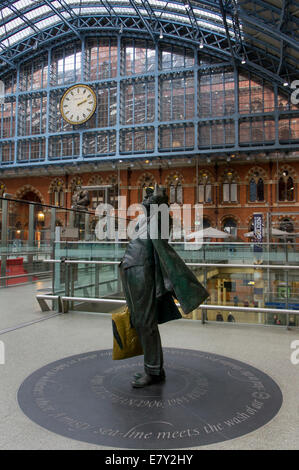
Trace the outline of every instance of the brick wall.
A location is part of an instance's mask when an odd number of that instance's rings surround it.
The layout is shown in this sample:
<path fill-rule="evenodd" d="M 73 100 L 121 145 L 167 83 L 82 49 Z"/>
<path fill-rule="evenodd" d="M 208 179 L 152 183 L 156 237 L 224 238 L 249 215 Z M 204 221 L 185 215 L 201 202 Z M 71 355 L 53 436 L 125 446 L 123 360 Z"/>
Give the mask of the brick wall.
<path fill-rule="evenodd" d="M 277 202 L 277 171 L 276 164 L 272 165 L 268 163 L 255 163 L 241 164 L 230 161 L 217 167 L 213 164 L 197 168 L 198 172 L 208 174 L 212 184 L 212 202 L 204 204 L 204 215 L 209 221 L 212 226 L 222 229 L 225 218 L 231 216 L 236 222 L 240 239 L 250 228 L 250 220 L 254 212 L 272 212 L 274 221 L 279 227 L 279 221 L 283 216 L 275 217 L 275 212 L 299 212 L 299 195 L 298 186 L 299 162 L 279 163 L 279 176 L 284 169 L 292 176 L 294 184 L 294 202 Z M 183 189 L 183 203 L 193 205 L 196 201 L 196 168 L 192 165 L 185 167 L 176 167 L 172 164 L 171 168 L 161 170 L 148 166 L 148 169 L 125 169 L 119 171 L 120 183 L 120 195 L 127 196 L 128 204 L 141 202 L 142 185 L 158 183 L 167 186 L 172 181 L 179 181 Z M 58 176 L 22 177 L 6 178 L 0 177 L 0 184 L 5 184 L 6 191 L 18 198 L 24 197 L 26 192 L 33 191 L 40 199 L 42 203 L 50 204 L 50 186 Z M 64 187 L 65 197 L 65 207 L 71 207 L 71 188 L 76 178 L 81 180 L 84 185 L 92 184 L 95 176 L 100 176 L 101 183 L 108 183 L 112 176 L 117 176 L 116 170 L 108 172 L 82 173 L 75 175 L 58 175 Z M 249 202 L 249 183 L 251 176 L 257 173 L 262 176 L 264 183 L 264 202 Z M 237 184 L 237 202 L 223 202 L 223 182 L 227 173 L 232 173 Z M 295 225 L 295 231 L 299 231 L 299 217 L 295 213 L 292 219 Z"/>

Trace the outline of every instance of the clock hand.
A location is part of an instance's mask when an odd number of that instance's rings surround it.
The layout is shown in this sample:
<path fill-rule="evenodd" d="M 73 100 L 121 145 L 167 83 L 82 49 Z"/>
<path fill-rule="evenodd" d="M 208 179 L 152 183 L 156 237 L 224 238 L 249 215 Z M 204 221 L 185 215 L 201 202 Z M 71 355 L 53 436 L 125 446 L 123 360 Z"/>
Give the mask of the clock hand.
<path fill-rule="evenodd" d="M 85 103 L 86 101 L 87 103 L 87 99 L 86 99 L 81 102 L 76 105 L 79 106 Z"/>

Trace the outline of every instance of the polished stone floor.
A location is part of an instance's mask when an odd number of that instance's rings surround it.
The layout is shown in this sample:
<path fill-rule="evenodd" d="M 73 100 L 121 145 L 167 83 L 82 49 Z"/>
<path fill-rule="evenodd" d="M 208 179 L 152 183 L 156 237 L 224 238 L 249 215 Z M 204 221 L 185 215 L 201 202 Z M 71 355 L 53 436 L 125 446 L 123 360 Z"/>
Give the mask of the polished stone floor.
<path fill-rule="evenodd" d="M 30 285 L 0 289 L 0 340 L 5 344 L 5 364 L 0 366 L 0 449 L 100 449 L 100 446 L 89 444 L 58 435 L 43 428 L 31 421 L 19 408 L 17 400 L 17 392 L 22 382 L 34 371 L 50 363 L 69 356 L 112 347 L 111 318 L 109 314 L 98 314 L 72 313 L 56 316 L 50 312 L 42 313 L 35 299 L 35 294 L 48 287 L 47 282 Z M 200 447 L 200 449 L 299 449 L 299 403 L 298 399 L 299 381 L 299 365 L 293 365 L 290 359 L 292 351 L 291 342 L 299 339 L 299 330 L 289 330 L 278 326 L 261 327 L 222 323 L 203 325 L 199 322 L 190 320 L 180 320 L 160 326 L 162 340 L 164 347 L 198 350 L 218 354 L 241 361 L 259 369 L 270 376 L 279 386 L 283 394 L 283 404 L 277 415 L 264 426 L 244 436 L 220 443 Z"/>

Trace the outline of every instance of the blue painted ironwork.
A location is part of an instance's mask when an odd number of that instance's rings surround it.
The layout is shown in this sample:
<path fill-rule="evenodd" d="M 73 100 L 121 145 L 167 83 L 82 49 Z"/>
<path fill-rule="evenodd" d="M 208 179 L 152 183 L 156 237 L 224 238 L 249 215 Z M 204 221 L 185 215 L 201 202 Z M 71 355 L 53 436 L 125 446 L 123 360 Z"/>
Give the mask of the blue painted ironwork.
<path fill-rule="evenodd" d="M 0 27 L 6 28 L 0 53 L 0 59 L 10 66 L 0 67 L 0 78 L 6 80 L 9 73 L 16 77 L 16 89 L 6 95 L 6 99 L 15 102 L 17 112 L 10 115 L 10 128 L 16 131 L 8 136 L 0 134 L 0 167 L 51 164 L 65 164 L 73 162 L 125 160 L 140 158 L 164 158 L 221 153 L 285 149 L 297 149 L 298 136 L 290 136 L 291 119 L 298 117 L 298 108 L 278 109 L 278 103 L 283 81 L 293 76 L 294 70 L 285 54 L 295 40 L 295 33 L 291 32 L 286 40 L 286 32 L 290 23 L 297 24 L 297 18 L 290 19 L 289 10 L 294 0 L 285 0 L 283 10 L 279 12 L 275 7 L 271 10 L 273 22 L 264 32 L 270 34 L 274 29 L 277 39 L 281 40 L 281 48 L 267 44 L 240 28 L 240 21 L 246 6 L 243 1 L 207 0 L 200 2 L 174 0 L 158 6 L 147 0 L 121 2 L 104 0 L 97 4 L 104 10 L 99 12 L 94 3 L 59 0 L 53 5 L 51 0 L 31 2 L 17 11 L 12 0 L 4 0 L 0 9 Z M 97 93 L 105 88 L 109 110 L 112 98 L 112 87 L 116 88 L 116 121 L 112 121 L 108 111 L 106 122 L 100 120 L 97 114 L 95 125 L 69 126 L 58 119 L 57 108 L 60 98 L 67 87 L 77 81 L 94 86 Z M 213 112 L 203 117 L 197 103 L 200 92 L 198 78 L 210 70 L 212 75 L 228 68 L 234 75 L 234 111 Z M 263 86 L 273 86 L 276 108 L 271 110 L 264 109 L 257 111 L 251 109 L 246 113 L 238 109 L 238 96 L 239 75 L 245 71 L 252 72 L 263 78 Z M 135 85 L 142 82 L 147 91 L 148 81 L 153 81 L 155 91 L 154 104 L 155 116 L 153 121 L 127 122 L 121 118 L 124 88 L 133 83 L 133 113 L 137 105 L 134 96 Z M 109 39 L 117 42 L 117 73 L 111 76 L 111 64 L 106 77 L 98 74 L 94 78 L 87 67 L 87 51 L 90 38 Z M 176 82 L 181 81 L 186 109 L 186 88 L 184 84 L 189 74 L 193 79 L 195 114 L 188 118 L 184 109 L 182 117 L 172 115 L 168 120 L 162 117 L 162 84 L 168 79 L 171 90 L 172 110 Z M 125 72 L 122 54 L 124 40 L 148 41 L 155 52 L 155 70 Z M 195 63 L 164 69 L 161 65 L 163 50 L 175 50 L 177 46 L 188 47 L 192 52 Z M 274 138 L 251 142 L 240 142 L 240 126 L 245 124 L 251 133 L 257 119 L 262 119 L 261 132 L 265 138 L 265 126 L 270 118 L 274 123 Z M 253 10 L 244 14 L 250 17 L 251 28 L 257 31 L 264 24 L 263 13 L 269 4 L 262 0 L 252 0 Z M 34 67 L 32 63 L 46 53 L 47 57 L 42 73 L 48 72 L 47 83 L 41 78 L 40 86 L 33 82 Z M 75 71 L 69 70 L 67 50 L 69 44 L 79 54 L 81 70 L 77 80 Z M 289 119 L 289 136 L 283 143 L 279 135 L 280 120 L 284 117 Z M 54 54 L 60 46 L 62 53 L 56 60 L 57 74 L 61 66 L 61 81 L 51 80 Z M 13 44 L 6 43 L 12 35 L 23 32 L 27 28 L 31 29 L 28 36 Z M 37 119 L 38 113 L 33 116 L 33 102 L 40 102 L 39 129 L 32 132 L 33 121 Z M 213 135 L 220 125 L 223 129 L 223 142 L 217 145 L 213 144 Z M 39 26 L 39 21 L 53 18 L 57 14 L 57 23 L 44 29 Z M 26 65 L 30 66 L 31 86 L 23 85 Z M 45 5 L 49 8 L 38 18 L 31 19 L 35 11 Z M 42 126 L 43 97 L 46 96 L 45 130 Z M 137 132 L 140 138 L 144 138 L 144 149 L 135 147 Z M 9 31 L 9 22 L 17 18 L 23 22 Z M 182 143 L 177 148 L 174 138 L 178 132 L 182 134 Z M 169 147 L 161 144 L 162 136 L 169 133 Z M 11 15 L 3 17 L 1 13 L 4 7 L 10 7 Z M 201 131 L 208 133 L 210 137 L 205 144 L 201 139 Z M 21 129 L 26 123 L 27 116 L 30 116 L 29 132 Z M 124 145 L 127 138 L 131 138 L 132 147 L 129 151 Z M 190 132 L 190 125 L 194 142 L 186 143 L 186 139 Z M 154 146 L 148 143 L 154 128 Z M 273 51 L 265 53 L 261 46 L 268 46 Z M 144 98 L 147 105 L 149 98 L 149 92 L 145 91 Z M 22 116 L 22 105 L 27 107 L 26 115 Z M 212 96 L 210 92 L 209 105 L 212 111 Z M 246 60 L 245 65 L 239 62 L 244 55 Z M 233 128 L 234 143 L 229 136 Z M 247 38 L 254 42 L 249 48 Z M 72 62 L 75 70 L 77 55 Z M 86 8 L 94 8 L 94 15 Z M 261 10 L 261 18 L 254 18 Z M 9 158 L 3 156 L 4 147 Z M 4 114 L 0 123 L 3 129 Z M 14 150 L 14 162 L 10 159 Z M 23 151 L 32 153 L 28 157 Z M 9 68 L 14 65 L 17 71 Z M 203 48 L 199 46 L 201 39 Z"/>
<path fill-rule="evenodd" d="M 75 75 L 72 71 L 72 81 L 64 85 L 67 74 L 66 61 L 70 58 L 66 55 L 67 45 L 59 56 L 62 68 L 61 85 L 56 84 L 56 78 L 51 87 L 50 71 L 56 49 L 48 51 L 48 80 L 45 88 L 20 91 L 20 82 L 21 66 L 17 72 L 17 90 L 11 96 L 16 99 L 18 112 L 15 117 L 16 133 L 12 139 L 1 139 L 5 142 L 15 142 L 15 165 L 34 164 L 66 162 L 101 160 L 106 154 L 110 159 L 146 157 L 150 151 L 146 142 L 143 153 L 132 145 L 132 151 L 125 151 L 121 140 L 131 135 L 134 142 L 134 134 L 139 130 L 143 132 L 147 142 L 150 129 L 155 129 L 155 144 L 152 150 L 152 157 L 176 156 L 214 153 L 220 153 L 229 149 L 234 152 L 257 149 L 295 148 L 297 141 L 293 139 L 285 145 L 280 145 L 278 133 L 279 113 L 276 109 L 269 112 L 263 108 L 259 112 L 239 113 L 236 105 L 234 113 L 220 112 L 202 116 L 197 110 L 191 119 L 186 117 L 186 112 L 182 109 L 183 116 L 178 119 L 173 115 L 173 101 L 171 105 L 171 120 L 163 120 L 163 114 L 159 108 L 162 102 L 161 87 L 163 82 L 168 81 L 171 88 L 171 96 L 173 96 L 176 79 L 183 86 L 184 100 L 184 110 L 186 106 L 186 89 L 184 83 L 191 72 L 195 93 L 195 104 L 197 100 L 197 75 L 210 71 L 212 77 L 215 71 L 221 72 L 223 64 L 213 63 L 209 64 L 197 63 L 197 50 L 193 49 L 193 55 L 196 59 L 192 66 L 186 65 L 183 51 L 182 59 L 185 66 L 176 67 L 171 63 L 170 69 L 163 69 L 158 59 L 168 47 L 163 41 L 155 46 L 155 69 L 145 73 L 136 73 L 135 68 L 129 76 L 121 65 L 122 35 L 117 35 L 118 47 L 117 75 L 91 81 L 87 78 L 86 82 L 98 89 L 110 84 L 117 87 L 117 117 L 115 125 L 108 120 L 107 125 L 101 126 L 101 122 L 94 127 L 89 128 L 85 126 L 51 129 L 51 97 L 58 93 L 57 100 L 70 83 L 75 82 Z M 134 87 L 141 80 L 146 85 L 147 78 L 155 82 L 155 118 L 153 122 L 127 122 L 121 119 L 122 85 L 133 83 Z M 262 118 L 272 117 L 275 121 L 275 138 L 273 142 L 261 141 L 258 146 L 250 143 L 243 145 L 238 144 L 239 123 L 248 121 L 250 129 L 255 116 Z M 47 98 L 46 115 L 46 131 L 32 135 L 33 99 L 40 100 L 40 120 L 42 116 L 42 98 L 45 94 Z M 96 139 L 103 138 L 107 141 L 107 151 L 98 152 L 99 146 L 95 144 L 95 154 L 83 151 L 85 138 L 94 134 Z M 21 109 L 19 105 L 20 99 L 25 100 L 27 107 L 29 98 L 30 108 L 26 115 L 30 117 L 29 134 L 19 127 Z M 84 83 L 84 72 L 86 68 L 85 39 L 79 48 L 72 46 L 71 63 L 75 63 L 75 53 L 80 54 L 81 69 L 80 78 Z M 224 128 L 222 145 L 213 146 L 212 133 L 215 119 Z M 198 148 L 198 126 L 210 124 L 210 139 L 205 145 L 201 142 Z M 234 123 L 235 142 L 226 141 L 226 126 Z M 36 144 L 39 148 L 39 155 L 23 156 L 22 151 L 28 149 L 32 152 L 33 139 L 37 139 Z M 187 145 L 185 141 L 189 124 L 195 127 L 193 144 Z M 183 134 L 181 148 L 177 150 L 174 141 L 175 129 L 181 130 Z M 162 133 L 168 130 L 170 134 L 170 147 L 164 147 L 160 144 Z M 237 106 L 238 72 L 235 68 L 234 79 L 235 101 Z M 117 131 L 115 152 L 111 139 L 113 130 Z M 298 116 L 297 110 L 288 110 L 288 116 Z M 2 168 L 12 164 L 2 160 L 1 164 Z M 225 83 L 224 76 L 222 74 L 222 88 L 224 91 Z M 211 92 L 209 109 L 212 110 L 212 95 Z M 177 54 L 176 49 L 170 53 L 173 61 L 173 54 Z M 56 124 L 58 114 L 54 115 L 53 120 Z M 133 110 L 136 105 L 133 92 Z M 70 149 L 68 153 L 63 150 L 65 146 Z M 59 60 L 56 58 L 56 64 L 59 70 Z M 30 73 L 34 74 L 34 68 L 30 67 Z M 45 151 L 42 147 L 45 140 Z M 273 88 L 277 95 L 277 87 Z"/>
<path fill-rule="evenodd" d="M 297 48 L 296 33 L 299 20 L 296 12 L 290 13 L 290 8 L 298 3 L 294 0 L 284 3 L 283 11 L 264 0 L 253 0 L 248 7 L 246 1 L 225 0 L 225 15 L 229 21 L 229 36 L 223 25 L 219 0 L 208 0 L 194 1 L 186 0 L 160 1 L 157 5 L 149 0 L 111 2 L 102 0 L 97 3 L 86 0 L 66 2 L 65 0 L 54 1 L 50 0 L 27 2 L 17 11 L 13 11 L 16 0 L 2 0 L 2 8 L 11 7 L 13 13 L 0 20 L 0 27 L 8 25 L 13 20 L 19 18 L 23 21 L 0 38 L 4 46 L 0 55 L 5 63 L 13 64 L 18 58 L 27 54 L 35 47 L 41 48 L 50 42 L 56 41 L 58 36 L 66 37 L 72 35 L 78 37 L 87 30 L 98 32 L 118 31 L 120 27 L 128 34 L 147 35 L 152 39 L 158 37 L 160 29 L 167 41 L 180 41 L 198 46 L 200 39 L 202 39 L 208 51 L 228 57 L 229 50 L 227 39 L 233 43 L 236 53 L 242 49 L 250 62 L 250 67 L 256 67 L 256 71 L 266 76 L 269 70 L 272 74 L 267 76 L 281 85 L 285 78 L 296 78 L 296 58 L 291 54 L 292 48 Z M 293 47 L 284 50 L 286 57 L 282 78 L 276 71 L 280 72 L 281 48 L 274 47 L 270 37 L 273 33 L 279 41 L 286 42 Z M 250 22 L 250 29 L 259 32 L 262 26 L 264 35 L 269 33 L 269 41 L 253 36 L 244 26 L 241 33 L 239 22 L 242 15 L 245 20 Z M 6 43 L 6 40 L 17 33 L 24 31 L 27 26 L 26 36 L 18 38 L 13 44 Z M 267 51 L 270 47 L 274 53 L 270 62 Z M 269 11 L 273 19 L 273 26 L 264 23 L 269 21 Z M 280 28 L 283 22 L 287 22 L 287 28 Z M 48 10 L 41 10 L 42 5 L 48 5 Z M 39 26 L 41 20 L 50 21 Z M 33 19 L 28 19 L 29 13 Z M 242 42 L 243 48 L 239 48 Z M 52 26 L 53 17 L 55 22 Z"/>

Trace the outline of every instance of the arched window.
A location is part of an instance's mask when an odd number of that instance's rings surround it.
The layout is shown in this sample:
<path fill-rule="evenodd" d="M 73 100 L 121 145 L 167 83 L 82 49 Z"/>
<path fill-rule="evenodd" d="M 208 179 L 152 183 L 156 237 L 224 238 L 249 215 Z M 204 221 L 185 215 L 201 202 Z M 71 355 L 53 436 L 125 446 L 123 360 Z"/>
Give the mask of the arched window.
<path fill-rule="evenodd" d="M 223 230 L 229 234 L 234 237 L 236 237 L 237 233 L 237 224 L 235 220 L 231 217 L 227 217 L 223 222 Z"/>
<path fill-rule="evenodd" d="M 264 182 L 262 178 L 259 178 L 258 182 L 257 183 L 257 200 L 260 201 L 264 201 Z"/>
<path fill-rule="evenodd" d="M 290 177 L 289 177 L 286 184 L 286 197 L 288 201 L 293 201 L 294 199 L 294 186 L 293 179 Z"/>
<path fill-rule="evenodd" d="M 223 202 L 237 202 L 238 200 L 238 186 L 235 175 L 230 171 L 227 171 L 224 176 L 222 186 L 222 196 Z"/>
<path fill-rule="evenodd" d="M 255 202 L 257 198 L 257 186 L 256 182 L 254 178 L 251 178 L 249 188 L 249 196 L 250 202 Z"/>
<path fill-rule="evenodd" d="M 207 217 L 203 217 L 203 229 L 205 229 L 211 227 L 211 225 L 210 221 Z"/>
<path fill-rule="evenodd" d="M 149 173 L 146 173 L 142 175 L 142 177 L 138 180 L 139 186 L 139 203 L 142 203 L 143 200 L 146 195 L 146 190 L 148 187 L 154 189 L 155 185 L 155 181 L 154 176 Z"/>
<path fill-rule="evenodd" d="M 278 197 L 279 201 L 294 201 L 295 192 L 294 191 L 294 183 L 293 179 L 289 174 L 288 170 L 284 170 L 281 175 L 278 181 Z"/>
<path fill-rule="evenodd" d="M 201 173 L 199 177 L 198 192 L 198 203 L 211 203 L 212 201 L 212 186 L 210 176 L 206 173 Z"/>
<path fill-rule="evenodd" d="M 116 209 L 117 209 L 118 203 L 118 181 L 116 176 L 111 176 L 108 181 L 108 184 L 112 186 L 108 188 L 107 199 L 107 203 L 111 205 Z"/>
<path fill-rule="evenodd" d="M 50 195 L 50 204 L 59 207 L 63 207 L 65 201 L 64 196 L 65 192 L 64 183 L 60 178 L 56 178 L 52 183 L 50 186 L 50 191 L 49 189 Z"/>
<path fill-rule="evenodd" d="M 173 182 L 172 182 L 169 187 L 169 200 L 170 204 L 174 204 L 175 203 L 179 204 L 183 204 L 183 190 L 182 186 L 180 182 L 176 184 Z"/>
<path fill-rule="evenodd" d="M 105 188 L 99 188 L 95 189 L 90 189 L 89 191 L 91 202 L 91 206 L 94 211 L 98 206 L 99 205 L 107 202 L 105 198 Z M 90 178 L 88 182 L 88 186 L 95 186 L 95 187 L 104 185 L 103 184 L 103 178 L 99 175 L 95 175 Z"/>
<path fill-rule="evenodd" d="M 0 182 L 0 197 L 4 197 L 3 196 L 6 190 L 5 184 Z M 0 209 L 2 209 L 2 199 L 0 199 Z"/>
<path fill-rule="evenodd" d="M 79 186 L 81 187 L 83 185 L 83 181 L 81 177 L 73 177 L 71 181 L 70 182 L 69 186 L 71 194 L 71 201 L 73 198 L 73 196 Z"/>
<path fill-rule="evenodd" d="M 183 194 L 182 177 L 178 174 L 175 173 L 169 177 L 168 178 L 169 198 L 169 203 L 171 204 L 175 204 L 175 203 L 179 204 L 183 204 Z"/>
<path fill-rule="evenodd" d="M 249 189 L 249 201 L 252 202 L 259 202 L 264 201 L 264 183 L 263 179 L 259 174 L 257 171 L 251 179 L 250 178 Z"/>
<path fill-rule="evenodd" d="M 284 201 L 285 199 L 286 185 L 283 177 L 282 176 L 279 178 L 278 187 L 278 197 L 280 201 Z"/>

